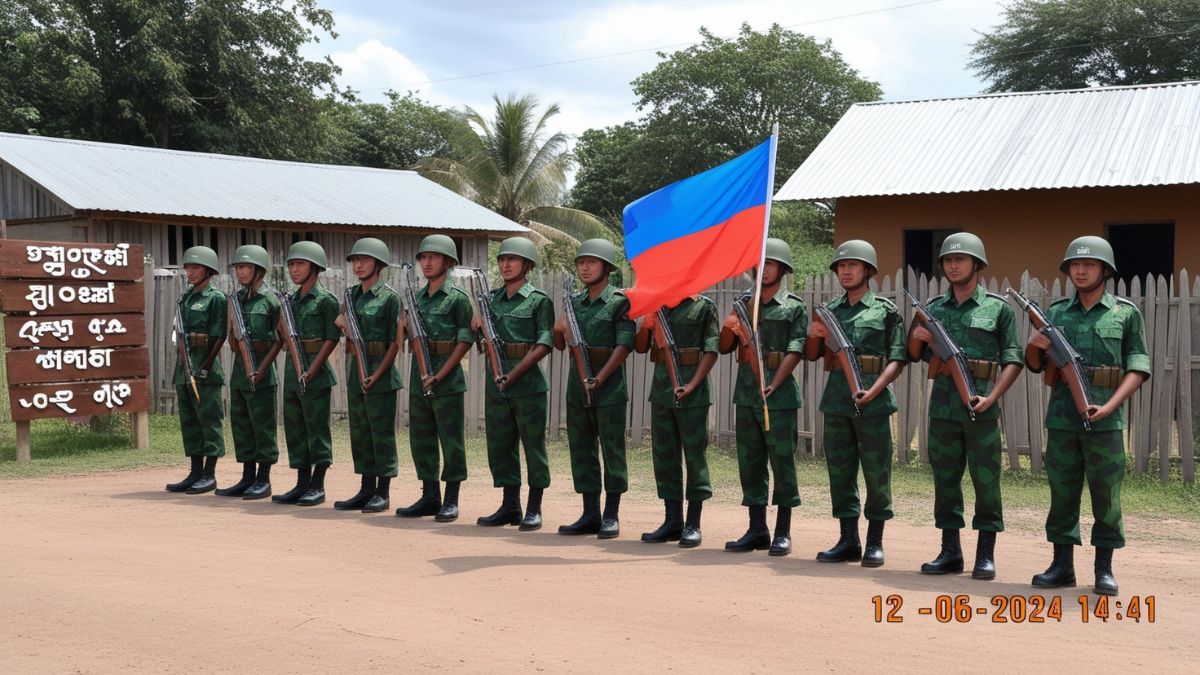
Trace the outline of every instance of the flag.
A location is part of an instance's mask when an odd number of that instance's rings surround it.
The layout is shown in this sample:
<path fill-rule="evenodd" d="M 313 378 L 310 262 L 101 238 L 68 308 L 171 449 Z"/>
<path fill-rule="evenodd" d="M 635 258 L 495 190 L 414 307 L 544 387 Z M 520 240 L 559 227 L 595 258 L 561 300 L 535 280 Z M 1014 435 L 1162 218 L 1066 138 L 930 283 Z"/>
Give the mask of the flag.
<path fill-rule="evenodd" d="M 776 134 L 744 154 L 712 169 L 664 187 L 629 204 L 623 211 L 625 253 L 635 273 L 635 285 L 625 291 L 630 303 L 629 317 L 636 318 L 665 306 L 670 307 L 712 285 L 759 265 L 764 254 L 774 167 Z"/>

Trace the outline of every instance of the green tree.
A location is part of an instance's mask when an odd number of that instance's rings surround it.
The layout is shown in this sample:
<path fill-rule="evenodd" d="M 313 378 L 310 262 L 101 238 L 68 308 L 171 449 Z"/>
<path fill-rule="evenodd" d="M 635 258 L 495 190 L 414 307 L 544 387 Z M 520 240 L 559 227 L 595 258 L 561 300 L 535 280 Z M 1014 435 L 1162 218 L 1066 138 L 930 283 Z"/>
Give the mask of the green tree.
<path fill-rule="evenodd" d="M 973 43 L 971 67 L 990 84 L 986 91 L 993 92 L 1083 88 L 1094 86 L 1149 84 L 1200 78 L 1200 3 L 1195 0 L 1018 0 L 1005 6 L 1002 23 Z"/>
<path fill-rule="evenodd" d="M 320 161 L 328 163 L 391 169 L 409 169 L 419 160 L 426 157 L 448 154 L 451 150 L 450 137 L 460 121 L 456 112 L 426 103 L 411 92 L 402 95 L 394 91 L 387 91 L 388 103 L 339 102 L 332 108 L 331 119 L 333 137 Z"/>

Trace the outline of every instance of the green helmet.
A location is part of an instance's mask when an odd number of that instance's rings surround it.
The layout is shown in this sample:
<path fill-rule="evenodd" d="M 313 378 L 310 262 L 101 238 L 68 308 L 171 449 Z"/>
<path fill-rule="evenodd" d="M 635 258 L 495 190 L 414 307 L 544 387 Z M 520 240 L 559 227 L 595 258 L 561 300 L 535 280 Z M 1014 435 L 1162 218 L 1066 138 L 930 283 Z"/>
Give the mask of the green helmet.
<path fill-rule="evenodd" d="M 793 273 L 793 268 L 792 255 L 789 246 L 786 241 L 776 238 L 768 238 L 765 244 L 766 260 L 774 260 L 782 265 L 786 273 Z"/>
<path fill-rule="evenodd" d="M 323 248 L 318 243 L 311 241 L 298 241 L 290 246 L 286 259 L 286 263 L 295 260 L 302 260 L 310 262 L 323 270 L 328 268 L 327 257 Z"/>
<path fill-rule="evenodd" d="M 421 242 L 416 255 L 427 252 L 438 253 L 452 259 L 455 264 L 459 263 L 459 260 L 455 243 L 449 236 L 442 234 L 434 234 L 425 237 Z"/>
<path fill-rule="evenodd" d="M 540 263 L 540 258 L 535 244 L 527 238 L 523 237 L 512 237 L 501 241 L 497 257 L 505 255 L 512 255 L 520 257 L 530 261 L 535 266 Z"/>
<path fill-rule="evenodd" d="M 1060 271 L 1065 274 L 1068 272 L 1069 262 L 1076 259 L 1094 259 L 1099 260 L 1108 266 L 1112 273 L 1116 274 L 1115 257 L 1111 244 L 1103 238 L 1098 236 L 1085 236 L 1074 239 L 1068 246 L 1060 267 Z"/>
<path fill-rule="evenodd" d="M 365 256 L 373 258 L 380 262 L 385 266 L 390 265 L 390 252 L 386 243 L 379 239 L 372 237 L 364 237 L 357 240 L 345 260 L 349 261 L 353 256 Z"/>
<path fill-rule="evenodd" d="M 184 254 L 183 265 L 192 264 L 200 265 L 219 273 L 219 263 L 217 255 L 215 251 L 209 247 L 205 246 L 194 246 L 187 249 Z"/>
<path fill-rule="evenodd" d="M 981 263 L 980 270 L 988 265 L 984 244 L 978 236 L 965 232 L 950 234 L 943 242 L 939 256 L 939 261 L 945 256 L 952 254 L 962 254 L 972 256 Z"/>
<path fill-rule="evenodd" d="M 257 245 L 244 245 L 237 248 L 234 253 L 231 265 L 244 264 L 250 264 L 258 266 L 265 271 L 269 271 L 271 265 L 270 260 L 270 256 L 266 249 Z"/>
<path fill-rule="evenodd" d="M 878 271 L 877 257 L 875 249 L 869 242 L 862 240 L 849 240 L 837 247 L 835 255 L 829 267 L 830 271 L 835 271 L 839 262 L 845 260 L 859 260 L 871 267 L 874 272 Z"/>
<path fill-rule="evenodd" d="M 606 239 L 596 238 L 583 241 L 579 247 L 575 260 L 587 256 L 593 257 L 603 261 L 615 267 L 616 263 L 616 249 L 614 244 Z"/>

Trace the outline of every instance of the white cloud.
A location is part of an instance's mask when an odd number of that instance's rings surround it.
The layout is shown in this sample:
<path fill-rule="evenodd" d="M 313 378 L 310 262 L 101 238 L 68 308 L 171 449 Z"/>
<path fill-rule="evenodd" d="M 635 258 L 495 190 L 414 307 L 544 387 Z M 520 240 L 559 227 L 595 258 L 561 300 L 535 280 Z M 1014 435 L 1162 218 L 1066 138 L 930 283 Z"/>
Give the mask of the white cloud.
<path fill-rule="evenodd" d="M 428 94 L 430 88 L 428 84 L 413 86 L 430 80 L 425 72 L 403 53 L 373 37 L 360 43 L 351 51 L 334 52 L 329 56 L 342 70 L 340 84 L 360 90 L 367 99 L 377 98 L 388 88 L 403 92 L 410 89 Z"/>

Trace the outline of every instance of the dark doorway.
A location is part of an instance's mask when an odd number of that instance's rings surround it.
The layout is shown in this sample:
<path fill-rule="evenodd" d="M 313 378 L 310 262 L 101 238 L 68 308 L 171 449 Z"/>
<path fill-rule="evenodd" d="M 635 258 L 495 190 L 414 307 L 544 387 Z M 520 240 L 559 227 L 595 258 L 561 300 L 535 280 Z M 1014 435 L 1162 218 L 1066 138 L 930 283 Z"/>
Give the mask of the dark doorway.
<path fill-rule="evenodd" d="M 959 228 L 945 228 L 941 229 L 916 229 L 904 230 L 904 263 L 906 267 L 910 267 L 918 273 L 930 278 L 941 275 L 940 267 L 937 263 L 938 255 L 945 238 L 954 233 L 963 231 Z"/>
<path fill-rule="evenodd" d="M 1128 283 L 1135 277 L 1141 279 L 1144 284 L 1147 275 L 1171 277 L 1174 272 L 1174 255 L 1175 227 L 1173 223 L 1137 223 L 1135 224 L 1112 224 L 1108 226 L 1107 237 L 1114 250 L 1118 272 L 1117 277 Z"/>

